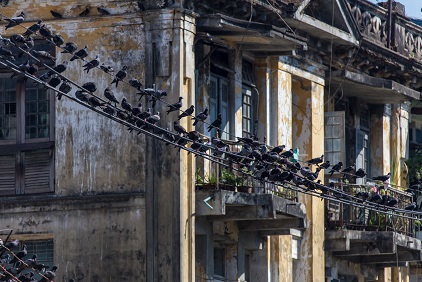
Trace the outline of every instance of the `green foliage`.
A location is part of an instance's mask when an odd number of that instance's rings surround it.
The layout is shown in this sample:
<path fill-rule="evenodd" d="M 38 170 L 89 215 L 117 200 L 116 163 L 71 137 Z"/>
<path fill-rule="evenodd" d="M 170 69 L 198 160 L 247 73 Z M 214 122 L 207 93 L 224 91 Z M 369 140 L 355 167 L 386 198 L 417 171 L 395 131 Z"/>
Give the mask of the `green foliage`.
<path fill-rule="evenodd" d="M 225 169 L 224 168 L 221 172 L 221 183 L 224 184 L 232 186 L 241 186 L 244 180 L 242 177 L 238 176 L 235 175 L 232 171 Z"/>
<path fill-rule="evenodd" d="M 418 182 L 422 177 L 422 155 L 420 154 L 410 154 L 410 156 L 406 163 L 408 167 L 408 172 L 409 182 L 411 183 Z"/>

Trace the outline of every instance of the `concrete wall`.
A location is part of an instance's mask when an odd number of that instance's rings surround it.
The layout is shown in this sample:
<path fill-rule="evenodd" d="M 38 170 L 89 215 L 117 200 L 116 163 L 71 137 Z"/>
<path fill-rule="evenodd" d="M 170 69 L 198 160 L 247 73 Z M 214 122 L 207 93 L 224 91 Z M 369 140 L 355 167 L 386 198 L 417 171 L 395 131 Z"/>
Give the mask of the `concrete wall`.
<path fill-rule="evenodd" d="M 54 263 L 58 266 L 57 275 L 59 281 L 67 281 L 72 277 L 79 281 L 145 281 L 146 277 L 145 215 L 145 200 L 136 195 L 122 195 L 104 196 L 54 197 L 42 196 L 29 199 L 1 199 L 0 222 L 2 229 L 13 229 L 12 239 L 33 240 L 54 239 Z M 4 240 L 6 235 L 0 236 Z M 8 234 L 6 231 L 1 234 Z"/>
<path fill-rule="evenodd" d="M 53 238 L 54 242 L 54 263 L 58 265 L 58 277 L 61 282 L 73 277 L 85 281 L 146 281 L 146 210 L 143 192 L 146 188 L 145 176 L 145 139 L 143 135 L 130 134 L 124 127 L 64 97 L 61 101 L 56 101 L 55 118 L 55 195 L 27 196 L 7 199 L 1 204 L 0 227 L 13 229 L 13 233 L 20 238 L 26 234 L 25 240 Z M 145 41 L 144 22 L 135 1 L 56 1 L 10 1 L 1 7 L 1 13 L 8 16 L 17 15 L 18 11 L 25 11 L 27 19 L 24 25 L 29 26 L 41 18 L 54 33 L 59 33 L 68 41 L 73 41 L 81 48 L 88 44 L 89 52 L 89 61 L 99 54 L 101 62 L 112 66 L 116 72 L 124 65 L 128 65 L 128 78 L 135 78 L 145 82 Z M 80 84 L 91 81 L 97 84 L 97 95 L 102 96 L 105 88 L 110 86 L 112 77 L 98 70 L 91 70 L 87 75 L 81 68 L 83 62 L 76 60 L 69 63 L 68 69 L 63 75 Z M 131 104 L 137 104 L 136 91 L 121 82 L 118 88 L 111 87 L 119 101 L 126 96 Z M 58 64 L 70 58 L 70 54 L 62 54 L 56 49 Z M 96 8 L 100 6 L 109 9 L 111 16 L 100 16 Z M 63 13 L 64 19 L 55 21 L 49 12 L 51 10 Z M 24 32 L 23 27 L 15 27 L 7 30 L 7 34 Z M 91 7 L 88 17 L 77 17 L 87 7 Z M 0 33 L 5 36 L 3 25 Z"/>

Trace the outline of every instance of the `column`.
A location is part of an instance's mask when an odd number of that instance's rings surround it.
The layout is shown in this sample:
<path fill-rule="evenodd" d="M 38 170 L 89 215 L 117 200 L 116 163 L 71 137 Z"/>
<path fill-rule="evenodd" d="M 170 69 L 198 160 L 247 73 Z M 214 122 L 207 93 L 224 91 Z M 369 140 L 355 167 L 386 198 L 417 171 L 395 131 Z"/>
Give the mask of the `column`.
<path fill-rule="evenodd" d="M 320 156 L 324 153 L 324 85 L 305 79 L 299 78 L 292 82 L 293 102 L 293 147 L 298 147 L 303 158 L 309 159 Z M 294 275 L 296 281 L 324 281 L 325 273 L 325 253 L 323 248 L 324 236 L 324 202 L 317 198 L 307 195 L 300 195 L 300 201 L 306 206 L 307 222 L 308 227 L 304 232 L 303 238 L 301 242 L 301 251 L 298 266 Z"/>
<path fill-rule="evenodd" d="M 370 143 L 371 175 L 375 176 L 387 174 L 389 172 L 393 173 L 390 166 L 390 138 L 391 130 L 390 115 L 384 111 L 385 105 L 372 105 L 370 108 L 370 115 L 371 113 L 370 122 Z"/>
<path fill-rule="evenodd" d="M 194 196 L 194 163 L 191 155 L 184 151 L 180 152 L 172 146 L 165 146 L 163 142 L 158 142 L 148 137 L 145 153 L 148 164 L 146 168 L 146 176 L 147 240 L 147 281 L 195 281 L 194 259 L 195 255 Z M 194 85 L 194 59 L 193 46 L 195 30 L 195 19 L 179 10 L 157 10 L 145 12 L 146 46 L 146 85 L 150 86 L 155 83 L 158 89 L 166 89 L 168 93 L 166 101 L 177 101 L 179 96 L 183 96 L 185 105 L 195 104 Z M 160 123 L 165 127 L 172 128 L 172 122 L 177 114 L 173 113 L 167 116 L 162 113 Z M 191 121 L 183 118 L 180 123 L 189 131 L 193 130 Z M 164 113 L 166 107 L 158 102 L 156 108 L 152 111 Z"/>

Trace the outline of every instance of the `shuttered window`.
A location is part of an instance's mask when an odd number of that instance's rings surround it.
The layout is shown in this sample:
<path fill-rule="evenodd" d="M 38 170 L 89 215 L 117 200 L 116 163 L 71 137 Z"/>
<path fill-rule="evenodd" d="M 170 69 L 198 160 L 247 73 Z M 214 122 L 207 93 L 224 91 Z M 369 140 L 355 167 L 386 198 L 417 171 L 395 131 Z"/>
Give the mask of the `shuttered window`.
<path fill-rule="evenodd" d="M 53 128 L 54 98 L 54 93 L 40 85 L 36 85 L 32 80 L 24 81 L 23 77 L 17 76 L 11 79 L 11 73 L 1 72 L 0 77 L 0 196 L 53 192 L 54 188 L 53 182 L 54 168 L 54 132 Z M 42 68 L 37 75 L 46 72 Z"/>

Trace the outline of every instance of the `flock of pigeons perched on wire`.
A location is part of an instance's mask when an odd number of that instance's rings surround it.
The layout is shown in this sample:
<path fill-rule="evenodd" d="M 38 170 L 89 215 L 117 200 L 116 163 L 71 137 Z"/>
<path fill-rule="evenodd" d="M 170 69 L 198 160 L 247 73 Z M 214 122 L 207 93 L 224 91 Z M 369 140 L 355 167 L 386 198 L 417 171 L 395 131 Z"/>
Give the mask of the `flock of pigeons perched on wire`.
<path fill-rule="evenodd" d="M 222 117 L 220 113 L 212 123 L 207 122 L 209 114 L 208 107 L 196 114 L 194 104 L 183 111 L 183 97 L 179 97 L 174 103 L 167 103 L 164 99 L 167 95 L 167 91 L 154 88 L 142 88 L 142 83 L 136 78 L 127 79 L 128 73 L 128 66 L 123 66 L 115 75 L 113 67 L 101 63 L 98 55 L 93 59 L 87 60 L 89 54 L 87 45 L 80 49 L 75 42 L 65 42 L 62 36 L 56 34 L 39 20 L 24 31 L 26 32 L 13 34 L 8 38 L 0 37 L 3 46 L 0 46 L 0 64 L 13 70 L 13 75 L 25 79 L 29 78 L 45 86 L 56 91 L 58 100 L 65 96 L 127 126 L 129 131 L 149 135 L 174 146 L 188 151 L 226 166 L 235 163 L 240 165 L 239 173 L 243 173 L 258 180 L 294 189 L 301 192 L 354 205 L 361 205 L 365 203 L 375 204 L 377 210 L 381 206 L 393 208 L 399 212 L 415 211 L 422 209 L 413 203 L 402 210 L 398 208 L 398 199 L 376 193 L 359 193 L 355 195 L 351 195 L 335 188 L 333 184 L 326 186 L 318 180 L 319 172 L 323 169 L 328 169 L 331 176 L 335 173 L 341 173 L 351 181 L 366 176 L 365 170 L 352 166 L 342 169 L 342 162 L 332 165 L 321 156 L 304 162 L 293 160 L 293 149 L 286 150 L 284 145 L 277 146 L 272 148 L 253 137 L 237 137 L 237 144 L 241 146 L 240 150 L 231 150 L 227 141 L 216 137 L 210 138 L 203 135 L 198 131 L 188 131 L 178 122 L 183 118 L 191 118 L 194 126 L 204 123 L 208 132 L 214 129 L 221 133 Z M 110 87 L 103 90 L 103 96 L 96 95 L 97 89 L 95 82 L 86 82 L 81 86 L 66 78 L 63 74 L 68 67 L 69 63 L 77 60 L 82 61 L 82 67 L 88 74 L 91 69 L 99 69 L 113 77 Z M 55 63 L 57 59 L 48 52 L 33 50 L 34 44 L 32 36 L 39 34 L 48 42 L 61 49 L 63 54 L 70 54 L 69 61 L 65 61 L 50 68 L 47 63 Z M 124 96 L 119 102 L 113 90 L 112 85 L 118 88 L 119 83 L 125 83 L 136 89 L 140 101 L 145 96 L 150 107 L 143 107 L 142 103 L 132 106 Z M 152 113 L 157 101 L 163 103 L 167 109 L 165 114 L 169 115 L 175 112 L 177 116 L 173 123 L 173 130 L 163 128 L 158 125 L 161 117 L 159 112 Z M 23 24 L 25 15 L 22 13 L 16 17 L 10 19 L 6 18 L 7 23 L 6 29 Z M 18 66 L 13 63 L 15 57 L 26 53 L 30 59 Z M 371 179 L 383 182 L 389 181 L 390 174 Z M 15 54 L 7 48 L 9 44 L 19 49 L 21 53 Z M 48 68 L 45 72 L 39 74 L 40 67 Z M 75 88 L 74 97 L 68 94 Z M 311 171 L 311 166 L 317 167 L 315 171 Z"/>
<path fill-rule="evenodd" d="M 0 240 L 0 281 L 13 282 L 52 282 L 56 276 L 57 265 L 52 267 L 39 262 L 35 253 L 30 257 L 28 257 L 28 251 L 25 244 L 19 249 L 20 244 L 18 240 L 14 240 L 9 242 Z M 38 275 L 38 276 L 42 277 L 38 279 L 34 278 Z M 69 282 L 74 282 L 74 279 L 70 279 Z"/>

